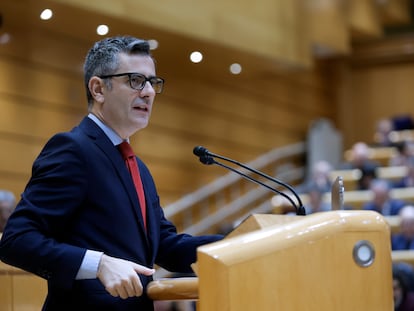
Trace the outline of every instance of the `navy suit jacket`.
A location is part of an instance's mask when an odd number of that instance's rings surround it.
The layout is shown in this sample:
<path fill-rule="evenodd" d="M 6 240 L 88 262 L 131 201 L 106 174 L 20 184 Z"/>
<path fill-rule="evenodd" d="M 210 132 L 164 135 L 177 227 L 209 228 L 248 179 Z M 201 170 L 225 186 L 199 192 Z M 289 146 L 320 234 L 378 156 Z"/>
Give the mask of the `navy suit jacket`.
<path fill-rule="evenodd" d="M 403 200 L 395 199 L 389 199 L 388 202 L 390 210 L 389 211 L 389 215 L 384 215 L 382 208 L 382 207 L 375 205 L 373 201 L 368 202 L 363 205 L 363 210 L 369 210 L 376 211 L 381 214 L 385 216 L 394 215 L 398 215 L 400 211 L 406 204 Z"/>
<path fill-rule="evenodd" d="M 190 264 L 196 261 L 196 247 L 221 239 L 219 235 L 193 237 L 185 234 L 177 234 L 175 226 L 164 217 L 154 182 L 149 171 L 142 161 L 138 160 L 140 172 L 145 192 L 147 211 L 147 234 L 144 230 L 139 203 L 133 182 L 120 153 L 100 128 L 90 118 L 86 118 L 70 132 L 57 134 L 49 140 L 33 164 L 32 175 L 13 214 L 9 218 L 0 243 L 0 260 L 41 276 L 48 280 L 48 294 L 43 310 L 152 310 L 152 303 L 145 294 L 141 297 L 128 298 L 124 300 L 112 297 L 104 288 L 98 279 L 86 280 L 74 280 L 87 249 L 101 251 L 110 256 L 126 259 L 151 268 L 157 264 L 171 271 L 182 272 L 191 272 Z M 140 276 L 144 289 L 152 277 Z"/>
<path fill-rule="evenodd" d="M 391 240 L 392 251 L 393 250 L 413 250 L 414 248 L 414 240 L 410 239 L 409 239 L 402 234 L 400 233 L 399 233 L 392 235 Z"/>

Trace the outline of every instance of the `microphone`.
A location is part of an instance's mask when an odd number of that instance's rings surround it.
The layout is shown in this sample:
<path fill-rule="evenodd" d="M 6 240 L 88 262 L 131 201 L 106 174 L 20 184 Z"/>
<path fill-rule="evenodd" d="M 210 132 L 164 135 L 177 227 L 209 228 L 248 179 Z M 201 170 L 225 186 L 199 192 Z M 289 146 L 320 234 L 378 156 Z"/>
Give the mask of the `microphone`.
<path fill-rule="evenodd" d="M 201 163 L 208 165 L 215 164 L 221 166 L 230 170 L 255 183 L 265 187 L 270 190 L 283 196 L 290 202 L 295 209 L 297 215 L 306 215 L 305 209 L 299 196 L 293 188 L 289 185 L 277 179 L 263 173 L 244 164 L 226 157 L 213 153 L 208 150 L 202 146 L 196 146 L 193 150 L 194 155 L 198 156 Z M 258 175 L 268 180 L 273 182 L 286 188 L 294 195 L 296 199 L 298 204 L 295 203 L 290 196 L 276 189 L 271 187 L 264 183 L 247 175 L 242 172 L 215 160 L 214 158 L 218 158 L 228 162 L 232 163 Z"/>

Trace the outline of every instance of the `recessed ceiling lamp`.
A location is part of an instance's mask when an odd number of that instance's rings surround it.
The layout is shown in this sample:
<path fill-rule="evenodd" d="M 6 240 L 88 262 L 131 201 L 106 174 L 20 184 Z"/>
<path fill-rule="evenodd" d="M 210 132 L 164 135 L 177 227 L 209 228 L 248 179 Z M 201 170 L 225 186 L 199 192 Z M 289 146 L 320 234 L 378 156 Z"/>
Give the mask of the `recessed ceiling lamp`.
<path fill-rule="evenodd" d="M 109 30 L 109 27 L 107 25 L 101 24 L 103 25 L 99 25 L 96 30 L 97 34 L 103 36 L 107 34 L 108 34 Z"/>
<path fill-rule="evenodd" d="M 53 14 L 53 11 L 50 9 L 45 9 L 41 12 L 40 17 L 40 19 L 44 20 L 48 20 L 52 18 Z"/>
<path fill-rule="evenodd" d="M 190 60 L 194 63 L 198 63 L 202 61 L 203 57 L 202 53 L 197 51 L 195 51 L 190 54 Z"/>
<path fill-rule="evenodd" d="M 234 64 L 231 64 L 229 69 L 232 74 L 236 75 L 240 74 L 242 70 L 242 66 L 241 65 L 237 63 L 232 63 Z"/>

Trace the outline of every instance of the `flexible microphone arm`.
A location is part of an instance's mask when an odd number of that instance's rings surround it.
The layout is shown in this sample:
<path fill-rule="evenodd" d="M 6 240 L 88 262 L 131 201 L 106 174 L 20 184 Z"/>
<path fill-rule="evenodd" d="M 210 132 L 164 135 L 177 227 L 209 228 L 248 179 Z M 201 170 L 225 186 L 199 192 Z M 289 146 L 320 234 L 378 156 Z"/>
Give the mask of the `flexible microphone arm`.
<path fill-rule="evenodd" d="M 193 149 L 193 153 L 200 158 L 200 162 L 207 165 L 216 164 L 226 168 L 244 177 L 249 180 L 261 185 L 285 197 L 295 207 L 297 215 L 306 215 L 305 209 L 300 198 L 294 189 L 289 185 L 257 170 L 247 166 L 244 164 L 234 160 L 215 154 L 209 151 L 205 148 L 201 146 L 198 146 Z M 227 161 L 246 169 L 252 172 L 257 174 L 262 177 L 286 188 L 294 195 L 298 202 L 299 206 L 293 202 L 293 201 L 289 196 L 284 193 L 273 188 L 241 172 L 214 160 L 214 157 Z"/>
<path fill-rule="evenodd" d="M 209 156 L 201 156 L 200 158 L 200 162 L 207 165 L 215 164 L 230 170 L 240 175 L 248 180 L 265 187 L 273 192 L 274 192 L 281 195 L 287 199 L 292 205 L 296 210 L 298 213 L 298 208 L 295 202 L 286 194 L 278 190 L 273 188 L 266 184 L 247 175 L 242 172 L 215 160 L 214 159 L 213 157 Z"/>

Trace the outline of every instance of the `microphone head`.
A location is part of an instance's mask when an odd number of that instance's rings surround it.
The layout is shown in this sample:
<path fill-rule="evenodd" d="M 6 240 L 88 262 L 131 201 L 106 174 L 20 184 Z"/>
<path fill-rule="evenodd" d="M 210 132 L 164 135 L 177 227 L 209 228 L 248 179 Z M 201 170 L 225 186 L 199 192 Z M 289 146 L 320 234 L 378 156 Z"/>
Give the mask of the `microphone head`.
<path fill-rule="evenodd" d="M 200 156 L 199 158 L 200 162 L 206 165 L 210 165 L 215 163 L 214 159 L 212 159 L 214 158 L 208 155 L 203 155 L 205 156 Z"/>
<path fill-rule="evenodd" d="M 199 157 L 206 156 L 208 155 L 208 151 L 205 147 L 201 146 L 197 146 L 195 147 L 194 147 L 193 151 L 194 155 L 198 156 Z"/>

